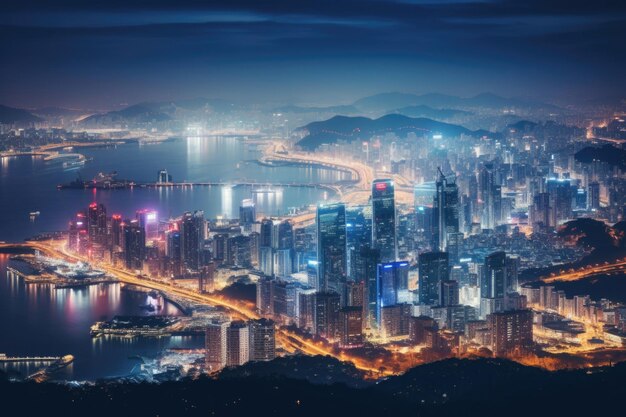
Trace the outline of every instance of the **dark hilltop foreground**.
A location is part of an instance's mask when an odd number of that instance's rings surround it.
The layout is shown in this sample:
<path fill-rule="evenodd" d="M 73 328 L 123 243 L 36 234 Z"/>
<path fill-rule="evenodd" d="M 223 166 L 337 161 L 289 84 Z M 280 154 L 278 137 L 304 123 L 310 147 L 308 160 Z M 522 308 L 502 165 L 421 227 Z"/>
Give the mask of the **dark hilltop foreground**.
<path fill-rule="evenodd" d="M 369 416 L 378 415 L 449 416 L 553 416 L 558 415 L 577 416 L 608 415 L 622 400 L 626 392 L 626 364 L 583 370 L 550 372 L 504 360 L 466 360 L 450 359 L 415 368 L 400 376 L 356 386 L 346 376 L 341 383 L 310 383 L 303 374 L 302 379 L 264 373 L 260 376 L 246 373 L 245 369 L 227 377 L 214 379 L 204 378 L 159 384 L 102 382 L 90 386 L 72 387 L 68 385 L 0 382 L 0 399 L 19 405 L 20 415 L 106 416 L 242 416 L 246 415 L 279 416 Z M 326 369 L 335 372 L 344 365 L 319 356 L 319 373 Z M 307 372 L 314 370 L 311 361 L 300 366 L 297 359 L 293 366 Z"/>

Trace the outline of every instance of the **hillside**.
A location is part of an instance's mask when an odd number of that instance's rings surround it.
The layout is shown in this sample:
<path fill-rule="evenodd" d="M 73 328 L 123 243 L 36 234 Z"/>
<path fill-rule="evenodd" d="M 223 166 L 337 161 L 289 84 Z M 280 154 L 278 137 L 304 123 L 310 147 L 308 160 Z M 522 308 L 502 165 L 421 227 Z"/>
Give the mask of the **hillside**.
<path fill-rule="evenodd" d="M 27 110 L 0 105 L 0 124 L 21 124 L 25 125 L 35 123 L 43 120 L 28 111 Z"/>
<path fill-rule="evenodd" d="M 312 150 L 323 144 L 331 144 L 341 140 L 352 141 L 360 139 L 368 139 L 375 135 L 383 135 L 389 133 L 393 133 L 400 136 L 413 132 L 421 135 L 439 133 L 445 136 L 456 137 L 462 134 L 475 136 L 494 135 L 490 132 L 481 130 L 473 131 L 458 125 L 445 123 L 425 118 L 412 118 L 397 114 L 391 114 L 375 119 L 363 117 L 356 117 L 336 116 L 328 120 L 310 123 L 300 129 L 308 133 L 298 144 L 302 148 Z"/>

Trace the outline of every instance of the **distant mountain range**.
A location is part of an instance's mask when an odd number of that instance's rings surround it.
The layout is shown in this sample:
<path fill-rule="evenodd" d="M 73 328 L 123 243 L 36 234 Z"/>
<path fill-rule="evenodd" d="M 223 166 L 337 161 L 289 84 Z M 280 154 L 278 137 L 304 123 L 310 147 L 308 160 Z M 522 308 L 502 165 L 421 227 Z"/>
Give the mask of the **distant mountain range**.
<path fill-rule="evenodd" d="M 323 144 L 331 144 L 341 140 L 351 141 L 359 139 L 369 139 L 372 135 L 392 133 L 403 136 L 412 131 L 419 134 L 428 133 L 437 133 L 447 136 L 458 136 L 462 134 L 478 137 L 486 135 L 494 136 L 493 132 L 482 130 L 473 131 L 458 125 L 445 123 L 426 118 L 413 118 L 398 114 L 391 114 L 375 119 L 363 117 L 356 117 L 336 116 L 328 120 L 310 123 L 300 129 L 308 133 L 298 144 L 301 148 L 312 150 Z"/>
<path fill-rule="evenodd" d="M 426 106 L 439 109 L 446 108 L 458 109 L 479 108 L 489 108 L 493 109 L 508 108 L 523 108 L 527 109 L 532 108 L 550 110 L 560 110 L 557 106 L 536 101 L 519 98 L 507 98 L 489 93 L 484 93 L 471 97 L 466 98 L 457 96 L 434 93 L 419 95 L 404 93 L 390 92 L 392 93 L 383 93 L 365 97 L 354 102 L 353 106 L 362 111 L 373 112 L 386 112 L 402 108 L 414 106 Z"/>
<path fill-rule="evenodd" d="M 409 106 L 400 108 L 391 112 L 396 113 L 411 117 L 420 117 L 434 119 L 448 119 L 456 117 L 469 116 L 473 114 L 472 112 L 462 110 L 442 108 L 443 109 L 436 109 L 426 105 L 418 105 L 414 106 Z"/>
<path fill-rule="evenodd" d="M 36 116 L 27 110 L 0 105 L 0 124 L 22 124 L 26 125 L 42 121 L 44 120 Z"/>
<path fill-rule="evenodd" d="M 346 115 L 347 114 L 354 114 L 360 112 L 357 108 L 351 105 L 345 105 L 329 106 L 317 107 L 315 106 L 311 107 L 291 105 L 276 107 L 273 112 L 302 114 L 307 113 L 330 113 Z"/>

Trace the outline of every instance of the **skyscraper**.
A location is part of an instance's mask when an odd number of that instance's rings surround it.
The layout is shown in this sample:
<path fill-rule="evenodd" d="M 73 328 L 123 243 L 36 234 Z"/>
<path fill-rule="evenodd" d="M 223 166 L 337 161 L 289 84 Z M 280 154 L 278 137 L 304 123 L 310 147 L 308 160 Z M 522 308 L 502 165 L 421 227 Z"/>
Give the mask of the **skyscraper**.
<path fill-rule="evenodd" d="M 125 264 L 126 268 L 136 270 L 141 270 L 143 266 L 143 262 L 145 258 L 145 230 L 141 228 L 137 220 L 133 220 L 124 224 L 124 246 Z"/>
<path fill-rule="evenodd" d="M 437 305 L 439 302 L 439 287 L 441 281 L 447 281 L 449 278 L 449 262 L 448 253 L 444 252 L 429 252 L 420 254 L 418 259 L 419 275 L 419 299 L 420 303 L 428 305 Z"/>
<path fill-rule="evenodd" d="M 394 184 L 392 180 L 386 179 L 378 179 L 373 181 L 372 186 L 372 247 L 380 250 L 381 261 L 386 262 L 391 262 L 397 259 L 396 215 L 395 210 L 395 205 Z"/>
<path fill-rule="evenodd" d="M 313 311 L 314 333 L 327 339 L 333 339 L 337 336 L 340 305 L 340 296 L 335 292 L 315 292 Z"/>
<path fill-rule="evenodd" d="M 408 289 L 408 272 L 409 266 L 408 262 L 391 262 L 387 263 L 378 264 L 377 269 L 377 291 L 376 314 L 376 321 L 377 329 L 381 329 L 382 309 L 388 307 L 398 304 L 398 296 L 400 291 Z"/>
<path fill-rule="evenodd" d="M 200 269 L 202 256 L 203 244 L 205 236 L 205 220 L 203 211 L 196 211 L 192 212 L 187 212 L 183 214 L 181 222 L 181 243 L 183 263 L 188 270 L 197 271 Z"/>
<path fill-rule="evenodd" d="M 376 329 L 377 325 L 377 308 L 378 298 L 377 275 L 377 266 L 380 261 L 380 253 L 378 249 L 372 249 L 368 247 L 362 247 L 354 261 L 355 265 L 355 274 L 353 278 L 358 282 L 364 282 L 364 324 L 366 328 Z"/>
<path fill-rule="evenodd" d="M 439 170 L 439 178 L 436 184 L 436 192 L 433 203 L 433 233 L 434 231 L 433 249 L 446 252 L 451 241 L 456 242 L 456 236 L 459 232 L 459 205 L 458 188 L 455 182 L 449 182 L 442 172 Z M 455 238 L 450 236 L 455 234 Z"/>
<path fill-rule="evenodd" d="M 239 221 L 244 230 L 247 231 L 251 230 L 252 226 L 256 220 L 256 209 L 254 201 L 251 199 L 243 199 L 239 211 Z"/>
<path fill-rule="evenodd" d="M 480 287 L 481 299 L 481 317 L 491 313 L 504 310 L 504 298 L 506 293 L 507 279 L 507 264 L 505 252 L 501 251 L 490 254 L 485 260 L 484 274 L 482 278 Z"/>
<path fill-rule="evenodd" d="M 318 269 L 319 281 L 321 289 L 325 291 L 333 291 L 344 297 L 345 286 L 347 274 L 346 268 L 347 264 L 346 245 L 345 208 L 343 203 L 326 205 L 319 205 L 317 208 L 317 235 Z"/>
<path fill-rule="evenodd" d="M 87 229 L 90 242 L 105 245 L 107 240 L 107 220 L 106 207 L 102 204 L 93 203 L 89 205 L 87 219 Z"/>

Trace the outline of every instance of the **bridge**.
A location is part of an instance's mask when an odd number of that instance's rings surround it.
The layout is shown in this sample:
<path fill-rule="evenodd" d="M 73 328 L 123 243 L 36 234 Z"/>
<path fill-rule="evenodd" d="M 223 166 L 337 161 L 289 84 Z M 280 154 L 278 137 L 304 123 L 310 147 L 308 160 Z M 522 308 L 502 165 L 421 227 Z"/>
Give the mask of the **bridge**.
<path fill-rule="evenodd" d="M 57 361 L 61 359 L 61 357 L 46 356 L 32 357 L 27 356 L 25 357 L 9 357 L 4 354 L 0 354 L 0 362 L 53 362 Z"/>

